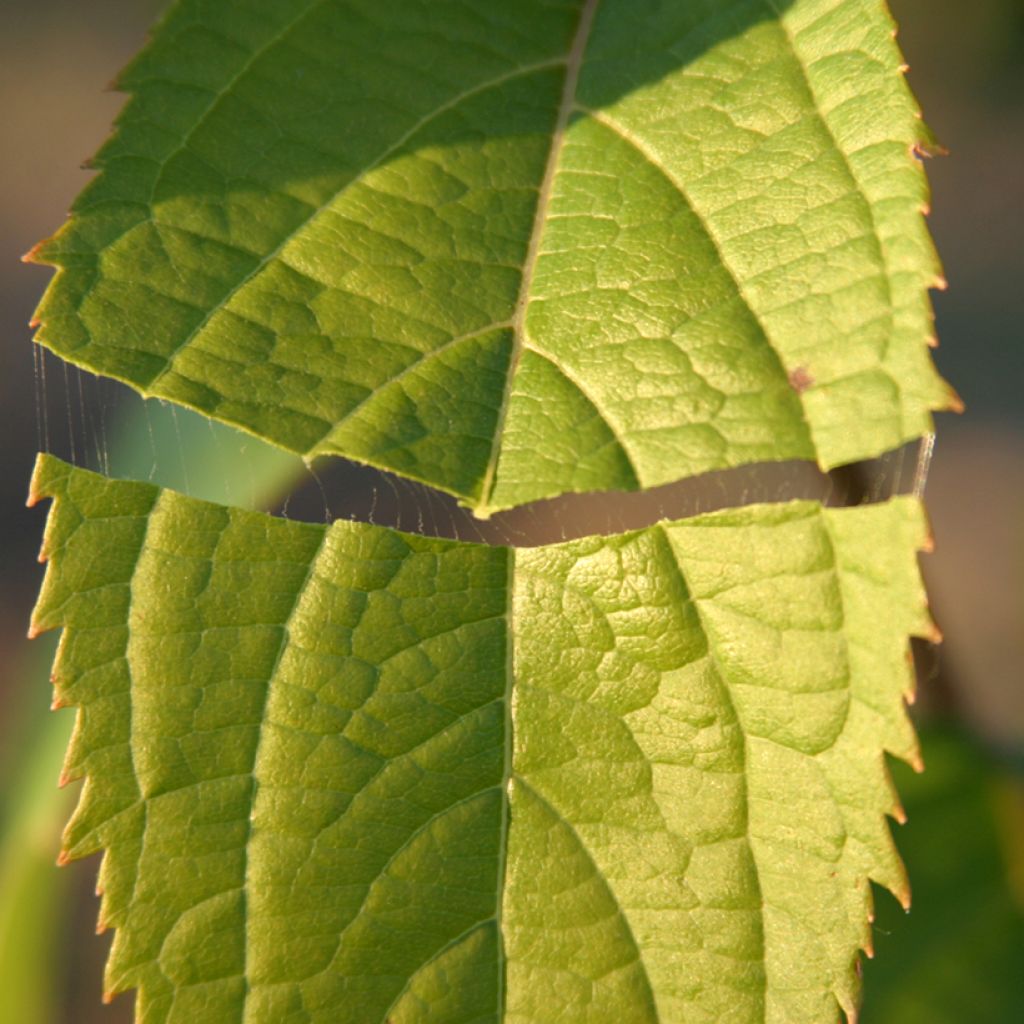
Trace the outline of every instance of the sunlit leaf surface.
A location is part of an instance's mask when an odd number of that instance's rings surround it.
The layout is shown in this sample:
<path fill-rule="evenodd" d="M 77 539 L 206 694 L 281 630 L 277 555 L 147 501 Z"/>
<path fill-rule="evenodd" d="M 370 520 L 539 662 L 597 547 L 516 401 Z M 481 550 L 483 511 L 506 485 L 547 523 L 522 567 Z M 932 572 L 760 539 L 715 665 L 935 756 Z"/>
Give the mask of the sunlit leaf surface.
<path fill-rule="evenodd" d="M 149 485 L 112 481 L 43 456 L 32 494 L 55 499 L 43 551 L 49 563 L 33 629 L 64 628 L 55 675 L 58 702 L 80 707 L 65 774 L 87 780 L 65 840 L 68 857 L 104 849 L 102 922 L 117 928 L 106 984 L 111 991 L 137 987 L 142 1024 L 514 1022 L 524 1024 L 831 1022 L 857 1004 L 856 952 L 868 943 L 869 879 L 908 895 L 884 817 L 896 809 L 882 751 L 914 760 L 916 747 L 902 702 L 912 683 L 907 636 L 930 632 L 915 556 L 926 540 L 920 506 L 910 499 L 835 511 L 811 502 L 754 506 L 619 535 L 518 550 L 426 538 L 346 521 L 320 527 L 205 503 Z"/>
<path fill-rule="evenodd" d="M 891 22 L 881 0 L 387 0 L 241 0 L 227 4 L 180 0 L 120 84 L 132 97 L 68 225 L 33 255 L 60 270 L 39 311 L 39 341 L 69 360 L 237 425 L 305 456 L 329 452 L 387 468 L 453 493 L 482 513 L 567 491 L 649 487 L 714 468 L 774 459 L 813 459 L 827 467 L 875 455 L 930 430 L 930 411 L 955 402 L 926 355 L 932 330 L 927 288 L 938 282 L 938 268 L 922 218 L 928 191 L 911 150 L 929 143 L 904 80 Z"/>

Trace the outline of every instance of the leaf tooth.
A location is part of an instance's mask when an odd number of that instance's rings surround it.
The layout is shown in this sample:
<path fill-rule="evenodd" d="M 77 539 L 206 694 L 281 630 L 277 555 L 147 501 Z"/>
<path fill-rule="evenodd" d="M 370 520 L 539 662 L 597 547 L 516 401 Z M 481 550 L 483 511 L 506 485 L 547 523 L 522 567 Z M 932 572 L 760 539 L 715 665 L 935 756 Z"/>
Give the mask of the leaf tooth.
<path fill-rule="evenodd" d="M 21 262 L 28 264 L 37 264 L 41 263 L 41 252 L 50 239 L 43 239 L 33 245 L 26 253 L 21 256 Z M 29 322 L 31 327 L 38 326 L 38 322 L 34 320 Z"/>
<path fill-rule="evenodd" d="M 918 159 L 929 159 L 941 156 L 949 156 L 949 150 L 929 133 L 928 137 L 916 140 L 911 147 L 911 152 L 914 157 Z"/>
<path fill-rule="evenodd" d="M 959 414 L 965 412 L 965 404 L 957 391 L 952 386 L 948 386 L 948 393 L 949 411 Z"/>

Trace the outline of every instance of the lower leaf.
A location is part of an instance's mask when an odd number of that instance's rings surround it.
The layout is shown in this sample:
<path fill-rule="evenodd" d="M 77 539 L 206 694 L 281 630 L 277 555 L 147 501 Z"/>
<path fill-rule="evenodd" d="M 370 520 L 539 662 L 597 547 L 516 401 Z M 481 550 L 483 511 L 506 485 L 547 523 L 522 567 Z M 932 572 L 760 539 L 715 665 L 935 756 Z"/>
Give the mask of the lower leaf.
<path fill-rule="evenodd" d="M 515 551 L 420 537 L 344 520 L 321 527 L 213 505 L 144 484 L 113 481 L 41 456 L 32 496 L 54 498 L 42 555 L 50 561 L 32 629 L 64 628 L 55 674 L 58 702 L 80 708 L 64 776 L 87 780 L 64 841 L 67 858 L 104 850 L 102 924 L 118 928 L 108 968 L 109 991 L 137 988 L 141 1022 L 399 1024 L 675 1022 L 828 1022 L 857 1009 L 857 950 L 869 947 L 870 879 L 909 895 L 884 815 L 900 813 L 883 761 L 886 750 L 913 762 L 918 752 L 902 703 L 912 686 L 907 637 L 932 633 L 915 558 L 928 539 L 920 505 L 911 499 L 842 510 L 807 502 L 753 506 L 619 535 Z"/>

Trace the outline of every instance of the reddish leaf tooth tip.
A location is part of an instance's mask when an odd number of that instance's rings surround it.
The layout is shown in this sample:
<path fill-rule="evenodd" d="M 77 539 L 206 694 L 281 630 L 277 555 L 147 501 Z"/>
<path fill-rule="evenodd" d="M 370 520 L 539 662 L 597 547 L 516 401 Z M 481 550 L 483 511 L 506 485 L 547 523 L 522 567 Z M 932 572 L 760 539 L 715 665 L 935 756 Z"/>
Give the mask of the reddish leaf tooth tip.
<path fill-rule="evenodd" d="M 64 867 L 70 864 L 71 858 L 67 850 L 62 849 L 59 853 L 57 857 L 56 863 L 58 867 Z"/>
<path fill-rule="evenodd" d="M 97 935 L 101 935 L 105 933 L 108 929 L 108 924 L 101 918 L 97 920 L 96 929 L 95 931 Z"/>
<path fill-rule="evenodd" d="M 110 1005 L 113 1001 L 117 993 L 110 991 L 105 991 L 102 995 L 101 1000 L 104 1005 Z"/>
<path fill-rule="evenodd" d="M 32 640 L 36 639 L 44 631 L 34 623 L 32 623 L 27 630 L 27 639 Z"/>
<path fill-rule="evenodd" d="M 935 141 L 922 139 L 914 142 L 911 147 L 911 152 L 912 156 L 918 159 L 928 159 L 939 156 L 945 156 L 949 155 L 948 149 Z"/>

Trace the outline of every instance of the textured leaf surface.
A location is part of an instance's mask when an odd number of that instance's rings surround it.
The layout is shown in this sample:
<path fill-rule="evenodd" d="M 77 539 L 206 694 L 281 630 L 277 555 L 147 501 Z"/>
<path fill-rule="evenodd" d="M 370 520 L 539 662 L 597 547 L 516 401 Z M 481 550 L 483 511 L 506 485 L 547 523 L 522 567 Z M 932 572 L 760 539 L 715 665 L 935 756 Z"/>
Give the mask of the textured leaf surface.
<path fill-rule="evenodd" d="M 32 494 L 54 498 L 43 551 L 49 563 L 33 629 L 64 628 L 55 674 L 58 703 L 80 707 L 65 774 L 87 780 L 65 840 L 67 857 L 104 849 L 102 922 L 117 927 L 106 984 L 113 991 L 138 986 L 141 1022 L 390 1024 L 680 1022 L 831 1022 L 857 1005 L 856 950 L 868 945 L 869 877 L 906 899 L 906 884 L 883 817 L 897 810 L 882 752 L 917 756 L 902 702 L 912 683 L 907 636 L 930 631 L 914 553 L 926 543 L 920 505 L 908 499 L 838 511 L 807 502 L 745 508 L 615 536 L 518 551 L 429 539 L 342 520 L 326 528 L 208 504 L 144 484 L 111 481 L 42 456 Z"/>
<path fill-rule="evenodd" d="M 826 467 L 878 454 L 930 429 L 930 411 L 954 402 L 926 355 L 932 327 L 927 292 L 939 273 L 922 217 L 927 187 L 910 150 L 928 140 L 903 79 L 892 24 L 881 0 L 519 0 L 497 4 L 471 0 L 240 0 L 229 5 L 179 0 L 150 46 L 120 81 L 133 96 L 67 226 L 34 256 L 60 270 L 40 309 L 40 341 L 67 359 L 235 424 L 302 454 L 337 453 L 427 481 L 484 512 L 561 492 L 646 487 L 718 467 L 772 459 L 815 459 Z"/>

